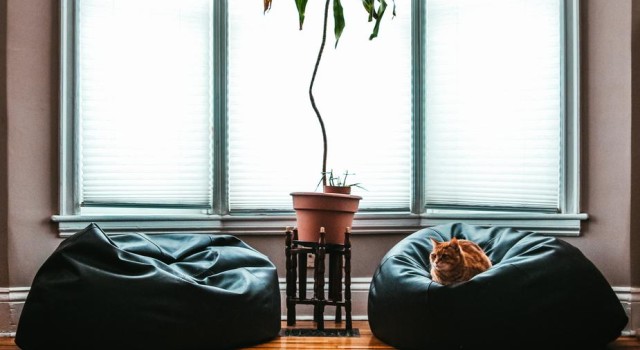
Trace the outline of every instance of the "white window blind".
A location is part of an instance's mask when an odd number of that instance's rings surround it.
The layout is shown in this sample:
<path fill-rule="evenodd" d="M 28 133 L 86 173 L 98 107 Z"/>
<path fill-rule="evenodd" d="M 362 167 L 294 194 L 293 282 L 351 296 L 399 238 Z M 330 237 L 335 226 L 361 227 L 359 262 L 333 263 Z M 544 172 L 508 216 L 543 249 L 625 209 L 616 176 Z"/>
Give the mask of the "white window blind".
<path fill-rule="evenodd" d="M 426 193 L 427 207 L 506 208 L 551 211 L 558 211 L 562 171 L 563 83 L 562 0 L 428 0 L 426 4 L 425 66 L 426 82 Z"/>
<path fill-rule="evenodd" d="M 231 210 L 291 210 L 291 191 L 314 191 L 321 177 L 322 141 L 320 127 L 309 101 L 308 89 L 321 40 L 323 1 L 310 1 L 307 6 L 304 29 L 299 31 L 295 3 L 288 1 L 275 1 L 269 13 L 263 15 L 261 6 L 251 1 L 229 1 L 228 96 L 229 131 L 229 198 Z M 373 27 L 359 1 L 343 1 L 346 26 L 336 50 L 331 16 L 327 41 L 314 89 L 317 104 L 325 121 L 328 135 L 328 169 L 340 174 L 346 170 L 355 174 L 351 179 L 362 184 L 367 190 L 354 188 L 353 193 L 363 196 L 360 209 L 408 208 L 411 194 L 411 2 L 398 3 L 397 17 L 392 18 L 390 5 L 382 22 L 379 37 L 369 42 L 369 35 Z"/>
<path fill-rule="evenodd" d="M 212 194 L 212 3 L 208 0 L 78 0 L 76 55 L 76 104 L 79 133 L 79 181 L 81 206 L 125 206 L 210 207 Z"/>

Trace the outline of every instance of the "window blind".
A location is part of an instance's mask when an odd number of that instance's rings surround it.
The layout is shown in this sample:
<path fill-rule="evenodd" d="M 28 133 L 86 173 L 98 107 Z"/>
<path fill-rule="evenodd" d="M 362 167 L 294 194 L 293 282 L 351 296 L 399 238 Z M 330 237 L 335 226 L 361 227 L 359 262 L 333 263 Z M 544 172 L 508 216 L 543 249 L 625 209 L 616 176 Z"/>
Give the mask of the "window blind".
<path fill-rule="evenodd" d="M 560 198 L 563 110 L 563 70 L 562 13 L 560 0 L 430 0 L 426 2 L 425 65 L 426 97 L 426 207 L 462 207 L 483 209 L 492 208 L 505 208 L 548 211 L 558 211 Z"/>
<path fill-rule="evenodd" d="M 321 178 L 322 140 L 320 127 L 309 101 L 308 90 L 321 39 L 323 2 L 308 2 L 304 28 L 299 32 L 296 8 L 292 2 L 275 2 L 266 16 L 255 2 L 229 0 L 228 97 L 229 131 L 229 198 L 231 210 L 291 210 L 291 191 L 314 191 Z M 410 1 L 398 5 L 397 16 L 392 19 L 390 6 L 382 22 L 379 37 L 371 41 L 367 40 L 374 24 L 369 22 L 360 2 L 343 1 L 346 25 L 338 46 L 334 48 L 333 25 L 330 19 L 327 42 L 314 87 L 316 102 L 325 121 L 328 137 L 328 169 L 339 175 L 345 171 L 356 174 L 348 178 L 362 184 L 367 190 L 354 188 L 352 193 L 363 196 L 360 206 L 362 210 L 408 208 L 411 189 L 411 13 Z"/>
<path fill-rule="evenodd" d="M 76 96 L 77 122 L 80 129 L 79 162 L 80 199 L 82 206 L 112 206 L 211 207 L 212 192 L 212 4 L 209 0 L 84 0 L 78 2 L 76 57 L 77 63 Z"/>

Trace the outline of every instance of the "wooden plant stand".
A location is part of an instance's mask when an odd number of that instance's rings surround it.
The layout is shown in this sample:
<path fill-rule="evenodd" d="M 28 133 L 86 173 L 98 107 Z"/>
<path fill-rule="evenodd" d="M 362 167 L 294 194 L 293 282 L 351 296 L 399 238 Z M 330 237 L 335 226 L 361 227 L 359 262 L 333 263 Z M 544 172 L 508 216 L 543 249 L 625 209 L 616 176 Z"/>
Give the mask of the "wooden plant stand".
<path fill-rule="evenodd" d="M 346 320 L 345 329 L 352 330 L 351 304 L 351 255 L 350 228 L 346 228 L 344 244 L 326 244 L 324 228 L 321 228 L 319 242 L 298 241 L 298 230 L 287 227 L 285 244 L 286 266 L 286 285 L 287 325 L 292 327 L 296 323 L 296 304 L 314 305 L 314 319 L 318 330 L 324 330 L 324 310 L 327 305 L 336 307 L 335 319 L 336 323 L 342 322 L 342 307 L 344 307 Z M 306 282 L 307 278 L 307 254 L 313 254 L 314 258 L 313 279 L 313 294 L 312 298 L 307 298 Z M 325 260 L 328 255 L 329 268 L 328 277 L 328 295 L 325 299 Z M 344 276 L 344 294 L 342 288 Z"/>

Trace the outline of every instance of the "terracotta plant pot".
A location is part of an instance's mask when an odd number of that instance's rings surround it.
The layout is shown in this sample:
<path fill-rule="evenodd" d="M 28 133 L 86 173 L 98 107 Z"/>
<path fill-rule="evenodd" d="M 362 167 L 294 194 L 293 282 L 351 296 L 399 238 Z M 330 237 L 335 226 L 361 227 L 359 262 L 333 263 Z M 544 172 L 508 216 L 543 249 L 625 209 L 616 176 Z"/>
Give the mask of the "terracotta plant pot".
<path fill-rule="evenodd" d="M 302 241 L 313 242 L 318 242 L 321 227 L 325 227 L 325 237 L 326 243 L 339 244 L 344 244 L 344 234 L 347 227 L 352 227 L 353 220 L 354 216 L 358 209 L 359 203 L 362 197 L 353 195 L 332 193 L 306 192 L 291 192 L 293 199 L 293 206 L 296 212 L 297 225 L 298 231 L 298 239 Z"/>

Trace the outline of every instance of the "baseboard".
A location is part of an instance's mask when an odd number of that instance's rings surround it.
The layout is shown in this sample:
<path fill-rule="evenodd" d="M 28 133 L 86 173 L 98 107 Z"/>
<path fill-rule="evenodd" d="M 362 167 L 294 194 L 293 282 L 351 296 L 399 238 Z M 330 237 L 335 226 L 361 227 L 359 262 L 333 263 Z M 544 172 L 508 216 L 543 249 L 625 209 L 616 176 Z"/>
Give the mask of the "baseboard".
<path fill-rule="evenodd" d="M 629 322 L 622 332 L 623 335 L 628 336 L 640 336 L 640 288 L 623 286 L 614 286 L 613 289 L 621 303 L 629 319 Z"/>
<path fill-rule="evenodd" d="M 15 335 L 22 308 L 29 292 L 29 287 L 13 287 L 9 288 L 0 288 L 0 337 L 11 337 Z M 640 336 L 640 288 L 634 287 L 614 286 L 613 289 L 616 294 L 629 318 L 629 322 L 622 332 L 622 335 L 629 336 Z M 360 277 L 358 278 L 353 278 L 351 286 L 352 292 L 352 316 L 354 320 L 367 320 L 367 305 L 369 288 L 371 281 L 371 277 Z M 296 308 L 298 320 L 311 320 L 313 313 L 312 307 L 303 305 L 300 305 Z M 282 320 L 286 319 L 286 286 L 285 279 L 279 279 L 282 307 Z M 325 312 L 327 321 L 333 319 L 332 310 L 329 306 Z M 312 290 L 312 280 L 308 279 L 307 290 Z"/>
<path fill-rule="evenodd" d="M 0 337 L 6 337 L 15 336 L 16 331 L 20 315 L 30 287 L 13 287 L 11 288 L 0 288 Z"/>

